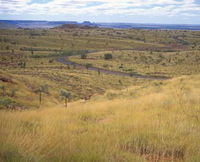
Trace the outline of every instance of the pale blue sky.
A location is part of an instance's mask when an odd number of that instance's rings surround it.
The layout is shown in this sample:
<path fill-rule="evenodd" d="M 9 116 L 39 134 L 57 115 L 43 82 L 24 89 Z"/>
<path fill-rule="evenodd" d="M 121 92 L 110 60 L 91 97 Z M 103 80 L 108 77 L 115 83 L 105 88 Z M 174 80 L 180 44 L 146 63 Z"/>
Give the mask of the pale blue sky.
<path fill-rule="evenodd" d="M 17 20 L 35 20 L 74 21 L 84 21 L 86 20 L 94 22 L 120 22 L 143 23 L 155 23 L 178 24 L 200 24 L 200 0 L 0 0 L 0 19 Z"/>

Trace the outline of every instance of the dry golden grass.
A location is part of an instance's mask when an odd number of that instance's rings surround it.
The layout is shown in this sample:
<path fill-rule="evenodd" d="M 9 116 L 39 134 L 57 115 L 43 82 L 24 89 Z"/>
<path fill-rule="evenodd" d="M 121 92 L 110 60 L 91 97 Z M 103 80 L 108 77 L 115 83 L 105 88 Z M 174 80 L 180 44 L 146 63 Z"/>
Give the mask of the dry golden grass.
<path fill-rule="evenodd" d="M 200 76 L 191 76 L 189 77 L 184 77 L 162 82 L 155 81 L 149 85 L 134 87 L 121 91 L 117 91 L 107 92 L 104 96 L 95 97 L 89 102 L 78 101 L 70 104 L 68 109 L 60 105 L 53 107 L 47 107 L 37 110 L 29 110 L 20 112 L 14 111 L 0 111 L 0 130 L 1 134 L 0 141 L 0 157 L 1 161 L 26 161 L 44 162 L 55 161 L 68 161 L 72 162 L 87 161 L 107 161 L 112 162 L 120 161 L 129 162 L 161 161 L 198 162 L 200 159 L 200 105 Z"/>
<path fill-rule="evenodd" d="M 200 76 L 191 76 L 178 78 L 167 81 L 150 81 L 118 76 L 106 75 L 62 65 L 54 60 L 57 59 L 51 55 L 67 50 L 92 50 L 105 51 L 90 56 L 96 58 L 89 60 L 78 60 L 79 56 L 70 58 L 85 64 L 90 62 L 95 66 L 104 67 L 104 63 L 109 65 L 111 69 L 133 73 L 135 72 L 140 74 L 178 76 L 185 74 L 199 74 L 199 32 L 177 31 L 118 30 L 108 29 L 81 30 L 77 29 L 51 30 L 28 30 L 19 29 L 1 31 L 0 35 L 1 43 L 0 60 L 2 64 L 0 75 L 10 78 L 14 83 L 0 81 L 0 85 L 6 86 L 6 94 L 0 96 L 9 97 L 12 89 L 18 89 L 17 94 L 10 98 L 29 108 L 38 107 L 38 95 L 33 90 L 44 84 L 49 84 L 49 93 L 43 96 L 41 109 L 27 109 L 22 111 L 0 110 L 0 161 L 7 162 L 104 162 L 144 162 L 148 161 L 155 162 L 163 161 L 186 162 L 200 162 L 200 155 Z M 81 101 L 70 103 L 67 109 L 59 102 L 59 92 L 61 88 L 71 92 L 74 100 L 93 94 L 102 94 L 105 90 L 109 90 L 102 96 L 93 96 L 89 102 Z M 111 62 L 97 58 L 107 51 L 113 52 L 114 58 Z M 172 52 L 159 52 L 164 46 L 167 51 L 180 49 L 192 51 Z M 26 61 L 26 67 L 22 67 L 19 63 Z M 48 56 L 44 58 L 36 58 L 39 56 Z M 123 64 L 123 69 L 118 68 Z M 131 84 L 133 87 L 128 88 Z"/>
<path fill-rule="evenodd" d="M 92 64 L 93 66 L 116 71 L 120 71 L 128 73 L 136 73 L 146 75 L 158 75 L 175 77 L 183 75 L 199 74 L 200 70 L 200 52 L 197 50 L 190 51 L 168 52 L 158 52 L 146 51 L 124 50 L 117 50 L 115 51 L 104 51 L 91 53 L 87 55 L 87 59 L 83 59 L 79 56 L 70 56 L 70 60 L 77 63 L 85 65 L 88 64 Z M 104 54 L 111 53 L 114 59 L 108 60 L 104 60 Z"/>

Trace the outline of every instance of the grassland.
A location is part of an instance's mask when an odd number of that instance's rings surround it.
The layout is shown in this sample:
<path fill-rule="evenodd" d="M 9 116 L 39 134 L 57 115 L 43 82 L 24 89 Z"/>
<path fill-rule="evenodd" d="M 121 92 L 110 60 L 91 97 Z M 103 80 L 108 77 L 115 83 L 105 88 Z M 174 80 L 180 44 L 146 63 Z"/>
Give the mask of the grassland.
<path fill-rule="evenodd" d="M 24 29 L 0 30 L 0 145 L 0 161 L 11 162 L 80 162 L 84 161 L 89 162 L 128 162 L 160 162 L 164 161 L 183 162 L 200 162 L 200 113 L 200 75 L 200 31 L 166 31 L 125 29 L 127 30 L 96 28 L 89 29 L 71 28 L 57 28 L 47 30 Z M 72 65 L 65 65 L 56 61 L 59 57 L 68 57 L 71 61 L 87 66 L 88 65 L 105 69 L 133 74 L 166 76 L 173 79 L 165 80 L 140 79 L 126 76 L 110 75 L 76 67 Z M 70 103 L 66 109 L 64 105 L 59 92 L 64 89 L 71 93 Z M 104 54 L 111 53 L 113 57 L 110 61 L 104 59 Z M 45 91 L 40 94 L 37 90 L 45 86 Z M 81 59 L 80 54 L 87 54 L 87 59 Z"/>
<path fill-rule="evenodd" d="M 85 103 L 79 102 L 71 103 L 69 108 L 67 109 L 62 106 L 55 106 L 38 110 L 32 110 L 20 112 L 12 112 L 0 111 L 1 123 L 0 131 L 2 135 L 0 139 L 1 145 L 1 157 L 2 161 L 80 161 L 134 161 L 138 162 L 153 161 L 179 161 L 194 162 L 199 161 L 200 121 L 199 107 L 200 101 L 200 93 L 199 76 L 192 76 L 190 77 L 182 77 L 168 81 L 151 83 L 151 85 L 131 87 L 122 91 L 113 91 L 107 92 L 104 96 L 91 98 L 91 101 Z"/>
<path fill-rule="evenodd" d="M 146 75 L 157 75 L 173 77 L 184 75 L 199 74 L 200 70 L 200 52 L 197 50 L 190 51 L 166 52 L 139 51 L 127 50 L 121 50 L 117 51 L 108 51 L 92 53 L 88 54 L 86 59 L 83 59 L 79 56 L 74 56 L 70 57 L 70 60 L 77 63 L 85 65 L 87 64 L 91 64 L 96 67 L 112 70 L 130 73 L 136 73 Z M 113 55 L 113 60 L 104 60 L 104 54 L 106 54 L 109 53 Z"/>

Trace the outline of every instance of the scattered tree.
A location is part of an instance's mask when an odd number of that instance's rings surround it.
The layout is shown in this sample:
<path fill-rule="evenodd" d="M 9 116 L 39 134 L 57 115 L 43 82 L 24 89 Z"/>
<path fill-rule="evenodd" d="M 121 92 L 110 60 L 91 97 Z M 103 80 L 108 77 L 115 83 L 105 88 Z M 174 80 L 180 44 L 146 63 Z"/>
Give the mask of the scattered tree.
<path fill-rule="evenodd" d="M 16 95 L 17 90 L 18 89 L 14 88 L 10 90 L 10 97 L 15 97 Z"/>
<path fill-rule="evenodd" d="M 22 68 L 26 68 L 26 62 L 19 62 L 18 65 L 19 66 Z"/>
<path fill-rule="evenodd" d="M 68 101 L 71 97 L 71 93 L 66 90 L 62 89 L 61 91 L 60 89 L 60 95 L 62 100 L 64 100 L 64 103 L 67 108 Z"/>
<path fill-rule="evenodd" d="M 49 59 L 49 63 L 53 63 L 54 61 L 54 59 Z"/>
<path fill-rule="evenodd" d="M 33 49 L 31 47 L 31 53 L 33 56 L 34 52 Z"/>
<path fill-rule="evenodd" d="M 44 85 L 42 85 L 38 88 L 37 88 L 35 92 L 39 94 L 39 108 L 41 106 L 42 100 L 42 93 L 44 93 L 48 94 L 48 85 L 46 84 Z"/>
<path fill-rule="evenodd" d="M 11 48 L 8 46 L 6 46 L 6 50 L 9 50 Z"/>
<path fill-rule="evenodd" d="M 104 59 L 107 60 L 112 59 L 113 58 L 112 54 L 111 54 L 107 53 L 109 54 L 104 54 Z"/>
<path fill-rule="evenodd" d="M 84 66 L 86 66 L 86 69 L 88 69 L 92 67 L 93 65 L 89 63 L 88 63 Z"/>
<path fill-rule="evenodd" d="M 120 80 L 119 79 L 119 84 L 122 85 L 123 85 L 122 81 Z"/>
<path fill-rule="evenodd" d="M 101 72 L 98 68 L 98 74 L 99 76 Z"/>
<path fill-rule="evenodd" d="M 4 96 L 6 95 L 6 88 L 3 84 L 2 86 L 0 86 L 1 91 L 1 95 Z"/>
<path fill-rule="evenodd" d="M 10 59 L 12 63 L 14 59 L 15 58 L 11 56 Z"/>
<path fill-rule="evenodd" d="M 81 54 L 81 59 L 86 59 L 87 57 L 87 55 L 85 54 Z"/>
<path fill-rule="evenodd" d="M 119 67 L 119 69 L 123 69 L 123 65 L 122 63 Z"/>

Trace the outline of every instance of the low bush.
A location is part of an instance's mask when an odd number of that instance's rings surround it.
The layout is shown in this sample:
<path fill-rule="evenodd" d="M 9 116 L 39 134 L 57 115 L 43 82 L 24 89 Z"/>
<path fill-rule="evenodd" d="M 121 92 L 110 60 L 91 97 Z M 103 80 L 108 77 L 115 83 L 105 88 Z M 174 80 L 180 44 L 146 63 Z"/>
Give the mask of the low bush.
<path fill-rule="evenodd" d="M 105 53 L 104 58 L 106 60 L 108 60 L 113 58 L 112 54 L 108 54 L 110 53 L 106 54 Z"/>
<path fill-rule="evenodd" d="M 3 109 L 7 108 L 5 109 L 9 108 L 13 108 L 17 106 L 16 100 L 15 102 L 13 99 L 6 97 L 2 97 L 4 98 L 0 98 L 0 109 Z"/>

